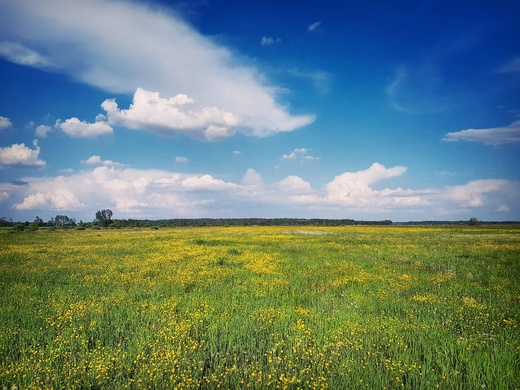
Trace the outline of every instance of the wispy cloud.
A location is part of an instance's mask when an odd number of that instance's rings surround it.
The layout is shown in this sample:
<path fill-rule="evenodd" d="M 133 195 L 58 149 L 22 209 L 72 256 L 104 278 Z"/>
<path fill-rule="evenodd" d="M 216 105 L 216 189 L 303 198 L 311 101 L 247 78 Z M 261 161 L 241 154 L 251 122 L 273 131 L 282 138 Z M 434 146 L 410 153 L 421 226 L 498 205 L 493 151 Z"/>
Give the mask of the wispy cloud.
<path fill-rule="evenodd" d="M 518 56 L 506 62 L 499 67 L 498 70 L 499 73 L 519 73 L 520 71 L 520 56 Z"/>
<path fill-rule="evenodd" d="M 318 22 L 312 23 L 312 24 L 308 26 L 308 31 L 313 32 L 314 32 L 318 31 L 321 25 L 321 23 L 319 20 Z"/>
<path fill-rule="evenodd" d="M 17 64 L 35 67 L 45 69 L 53 69 L 54 67 L 49 59 L 35 51 L 18 43 L 14 42 L 7 42 L 3 41 L 5 42 L 0 42 L 0 55 L 10 61 Z"/>
<path fill-rule="evenodd" d="M 297 68 L 293 68 L 287 71 L 288 74 L 294 77 L 303 79 L 310 80 L 317 91 L 322 94 L 325 94 L 329 92 L 332 79 L 332 76 L 330 72 L 319 70 L 313 70 L 309 71 L 303 70 Z"/>
<path fill-rule="evenodd" d="M 180 163 L 184 163 L 188 162 L 188 158 L 184 156 L 176 156 L 175 158 L 175 162 Z"/>
<path fill-rule="evenodd" d="M 454 107 L 458 104 L 455 96 L 446 96 L 443 90 L 443 80 L 435 64 L 429 63 L 415 66 L 400 66 L 395 68 L 392 76 L 384 89 L 387 100 L 390 107 L 397 111 L 409 114 L 430 114 L 448 110 Z"/>
<path fill-rule="evenodd" d="M 227 113 L 238 119 L 240 126 L 257 136 L 265 136 L 281 131 L 291 131 L 314 121 L 314 115 L 293 115 L 288 112 L 287 105 L 277 102 L 276 87 L 269 84 L 260 70 L 249 65 L 227 48 L 200 34 L 172 11 L 154 8 L 134 2 L 99 0 L 50 0 L 43 3 L 37 0 L 27 0 L 23 2 L 0 2 L 0 33 L 11 38 L 0 53 L 6 59 L 29 66 L 42 68 L 48 65 L 80 81 L 113 93 L 133 93 L 139 87 L 169 97 L 185 94 L 195 101 L 191 111 L 199 113 L 208 107 Z M 218 137 L 223 131 L 216 125 L 212 132 Z"/>
<path fill-rule="evenodd" d="M 447 133 L 442 140 L 452 142 L 460 141 L 477 142 L 492 146 L 496 146 L 510 144 L 520 144 L 520 121 L 515 121 L 508 126 L 503 127 L 480 129 L 470 129 L 454 132 Z"/>
<path fill-rule="evenodd" d="M 264 35 L 260 41 L 260 42 L 262 46 L 268 46 L 279 43 L 282 41 L 281 38 L 276 38 L 265 36 Z"/>

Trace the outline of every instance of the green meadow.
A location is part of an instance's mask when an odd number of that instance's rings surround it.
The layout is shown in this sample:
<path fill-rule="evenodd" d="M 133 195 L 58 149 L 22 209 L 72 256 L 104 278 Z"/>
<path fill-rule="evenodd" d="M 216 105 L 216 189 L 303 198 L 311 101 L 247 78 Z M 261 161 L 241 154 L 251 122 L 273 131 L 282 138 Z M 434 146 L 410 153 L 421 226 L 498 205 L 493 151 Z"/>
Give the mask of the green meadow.
<path fill-rule="evenodd" d="M 118 230 L 64 230 L 15 233 L 0 231 L 0 388 L 9 389 L 247 389 L 520 389 L 520 227 L 496 226 L 405 227 L 401 226 L 347 227 L 230 227 Z"/>

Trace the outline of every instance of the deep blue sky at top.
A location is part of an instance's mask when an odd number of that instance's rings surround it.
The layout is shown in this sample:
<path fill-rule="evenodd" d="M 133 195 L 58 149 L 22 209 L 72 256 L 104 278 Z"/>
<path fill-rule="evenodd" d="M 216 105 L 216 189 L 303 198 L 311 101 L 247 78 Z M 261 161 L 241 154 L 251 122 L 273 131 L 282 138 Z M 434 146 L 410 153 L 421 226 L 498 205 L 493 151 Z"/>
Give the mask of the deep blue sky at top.
<path fill-rule="evenodd" d="M 4 162 L 0 174 L 4 196 L 1 206 L 3 215 L 28 218 L 33 214 L 52 215 L 59 212 L 89 216 L 103 202 L 125 216 L 173 217 L 178 216 L 257 216 L 352 217 L 370 219 L 455 219 L 475 216 L 485 219 L 520 219 L 518 184 L 520 179 L 518 130 L 520 103 L 520 3 L 516 1 L 319 1 L 252 2 L 234 1 L 147 1 L 126 2 L 175 16 L 217 47 L 226 48 L 233 57 L 228 68 L 243 67 L 255 70 L 258 83 L 268 87 L 278 105 L 293 116 L 315 115 L 315 120 L 289 131 L 275 131 L 262 138 L 241 130 L 217 140 L 202 140 L 174 130 L 168 137 L 147 128 L 130 130 L 123 122 L 111 122 L 112 134 L 94 137 L 71 137 L 56 124 L 74 117 L 92 124 L 98 114 L 107 114 L 100 106 L 106 99 L 116 99 L 120 109 L 130 108 L 134 92 L 122 93 L 78 80 L 72 68 L 46 69 L 18 63 L 5 53 L 0 59 L 0 116 L 10 119 L 10 127 L 0 132 L 0 148 L 23 143 L 26 148 L 39 149 L 40 164 Z M 246 186 L 244 176 L 249 168 L 261 178 L 262 189 L 236 200 L 237 186 L 222 192 L 199 186 L 197 194 L 174 187 L 179 203 L 156 204 L 152 187 L 135 196 L 135 202 L 119 202 L 106 185 L 106 194 L 92 203 L 78 189 L 67 202 L 57 201 L 60 189 L 53 180 L 60 175 L 70 175 L 71 187 L 78 186 L 96 166 L 86 162 L 91 156 L 100 156 L 100 164 L 122 174 L 125 169 L 141 170 L 144 178 L 153 170 L 200 178 L 206 175 L 228 184 Z M 31 47 L 31 37 L 20 38 L 6 27 L 0 30 L 0 42 L 22 42 L 25 47 L 45 53 L 45 45 Z M 149 68 L 131 73 L 149 80 L 156 64 L 150 63 Z M 189 80 L 207 77 L 202 63 L 199 70 L 185 75 Z M 50 126 L 48 136 L 35 138 L 35 128 L 40 125 Z M 373 163 L 383 164 L 385 171 L 374 179 L 371 175 Z M 197 93 L 176 89 L 162 99 L 182 92 L 197 101 Z M 205 98 L 218 108 L 221 97 L 210 93 Z M 477 133 L 476 139 L 469 139 L 468 129 L 499 131 Z M 129 42 L 140 38 L 125 30 Z M 181 72 L 173 66 L 170 71 L 182 80 Z M 9 183 L 21 181 L 28 185 L 11 187 Z M 392 167 L 406 167 L 397 173 L 391 171 Z M 131 65 L 121 62 L 122 73 Z M 150 213 L 144 211 L 144 204 L 150 204 Z M 514 137 L 504 141 L 503 132 Z M 48 184 L 35 181 L 44 177 Z M 110 59 L 110 47 L 105 58 Z"/>

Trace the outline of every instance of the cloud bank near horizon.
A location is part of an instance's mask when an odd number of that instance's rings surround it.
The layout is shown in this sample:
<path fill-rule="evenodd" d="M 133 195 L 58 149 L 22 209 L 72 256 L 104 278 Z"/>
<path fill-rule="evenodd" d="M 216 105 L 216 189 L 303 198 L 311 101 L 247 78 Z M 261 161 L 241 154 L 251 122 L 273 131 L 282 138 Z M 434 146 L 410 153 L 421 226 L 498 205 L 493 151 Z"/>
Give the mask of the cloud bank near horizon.
<path fill-rule="evenodd" d="M 44 4 L 36 0 L 29 0 L 22 2 L 0 2 L 0 34 L 4 39 L 0 44 L 0 55 L 12 62 L 41 69 L 64 73 L 79 81 L 112 93 L 134 94 L 134 111 L 139 110 L 139 114 L 154 113 L 150 106 L 139 100 L 143 90 L 171 100 L 185 95 L 189 97 L 190 112 L 180 111 L 183 106 L 177 103 L 178 114 L 184 115 L 180 128 L 197 126 L 197 131 L 207 131 L 201 138 L 210 140 L 231 135 L 240 127 L 245 132 L 255 136 L 267 136 L 278 132 L 291 131 L 315 121 L 315 115 L 291 115 L 286 107 L 277 101 L 277 93 L 280 89 L 269 84 L 261 72 L 229 49 L 200 34 L 171 10 L 125 1 L 92 0 L 87 2 L 76 0 L 49 0 Z M 140 118 L 138 122 L 148 124 L 144 128 L 165 135 L 164 126 L 158 125 L 155 117 Z M 125 124 L 122 115 L 135 126 L 136 121 L 130 119 L 132 108 L 124 113 L 107 103 L 113 118 L 117 116 L 120 123 Z M 70 131 L 77 135 L 85 129 L 76 125 Z M 108 127 L 97 131 L 108 132 Z"/>
<path fill-rule="evenodd" d="M 274 183 L 266 183 L 261 175 L 250 167 L 239 182 L 226 181 L 207 174 L 189 174 L 153 169 L 134 169 L 96 155 L 82 161 L 85 165 L 93 165 L 93 169 L 52 177 L 39 178 L 29 177 L 23 178 L 23 187 L 0 182 L 0 190 L 5 196 L 3 202 L 9 201 L 14 209 L 19 211 L 85 213 L 100 208 L 111 208 L 119 218 L 152 218 L 157 215 L 162 215 L 166 218 L 184 217 L 251 217 L 251 211 L 282 207 L 291 215 L 317 215 L 333 218 L 354 217 L 360 213 L 372 215 L 377 219 L 398 216 L 401 209 L 414 209 L 418 216 L 434 214 L 451 218 L 482 208 L 491 208 L 507 215 L 508 210 L 518 208 L 518 200 L 512 195 L 520 191 L 520 182 L 504 180 L 477 180 L 461 185 L 419 190 L 386 187 L 382 189 L 376 189 L 378 183 L 406 174 L 406 167 L 399 166 L 388 168 L 376 162 L 365 170 L 338 175 L 321 189 L 314 189 L 309 182 L 300 177 L 292 175 Z"/>

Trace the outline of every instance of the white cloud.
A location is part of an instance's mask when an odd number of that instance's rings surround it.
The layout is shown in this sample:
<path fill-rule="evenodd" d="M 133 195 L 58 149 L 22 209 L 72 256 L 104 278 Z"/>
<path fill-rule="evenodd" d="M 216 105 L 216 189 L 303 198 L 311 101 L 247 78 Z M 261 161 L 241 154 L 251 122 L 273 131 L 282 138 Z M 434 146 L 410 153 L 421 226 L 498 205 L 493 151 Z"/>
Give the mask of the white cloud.
<path fill-rule="evenodd" d="M 516 121 L 505 127 L 481 129 L 470 129 L 454 132 L 447 133 L 442 140 L 453 142 L 457 141 L 480 142 L 488 145 L 495 146 L 507 144 L 520 144 L 520 121 Z"/>
<path fill-rule="evenodd" d="M 264 185 L 263 177 L 257 172 L 253 169 L 252 168 L 248 168 L 245 175 L 243 176 L 242 180 L 242 184 L 246 186 L 254 187 L 258 188 L 262 188 Z"/>
<path fill-rule="evenodd" d="M 92 123 L 81 121 L 77 118 L 73 117 L 62 122 L 58 122 L 56 126 L 61 129 L 64 133 L 73 138 L 93 138 L 104 135 L 109 135 L 113 133 L 113 129 L 110 125 L 103 121 L 99 121 Z"/>
<path fill-rule="evenodd" d="M 285 193 L 298 194 L 312 194 L 312 189 L 310 183 L 306 182 L 301 178 L 297 176 L 289 176 L 276 183 L 275 187 Z"/>
<path fill-rule="evenodd" d="M 90 171 L 74 172 L 64 176 L 36 178 L 23 178 L 24 186 L 0 182 L 0 192 L 4 193 L 2 205 L 17 210 L 38 210 L 49 211 L 58 210 L 71 213 L 77 218 L 88 219 L 99 208 L 111 208 L 118 218 L 150 218 L 248 216 L 276 217 L 281 216 L 374 219 L 391 219 L 399 221 L 417 219 L 464 219 L 476 216 L 483 220 L 486 215 L 496 218 L 514 220 L 519 218 L 520 202 L 518 198 L 520 183 L 504 180 L 479 180 L 455 186 L 422 190 L 404 189 L 392 187 L 376 190 L 375 183 L 401 176 L 405 173 L 406 167 L 387 168 L 375 162 L 369 169 L 339 175 L 321 189 L 313 189 L 309 183 L 299 176 L 289 176 L 275 183 L 265 183 L 261 175 L 252 168 L 248 169 L 240 183 L 225 181 L 208 174 L 193 175 L 159 170 L 144 170 L 102 165 L 94 168 Z M 104 161 L 94 155 L 92 161 Z"/>
<path fill-rule="evenodd" d="M 52 129 L 50 126 L 44 125 L 40 125 L 36 127 L 35 131 L 35 135 L 38 137 L 42 138 L 46 138 L 48 133 L 52 131 Z"/>
<path fill-rule="evenodd" d="M 91 165 L 104 166 L 109 166 L 122 167 L 126 165 L 119 163 L 118 163 L 111 160 L 102 160 L 100 156 L 98 155 L 94 155 L 85 160 L 80 161 L 85 164 Z"/>
<path fill-rule="evenodd" d="M 197 190 L 214 191 L 234 189 L 238 189 L 240 186 L 236 184 L 232 183 L 225 182 L 221 180 L 213 178 L 211 175 L 206 174 L 201 176 L 190 176 L 183 180 L 182 180 L 181 184 L 182 188 L 190 190 Z"/>
<path fill-rule="evenodd" d="M 132 93 L 140 87 L 148 91 L 156 91 L 163 96 L 174 97 L 184 94 L 193 99 L 192 116 L 181 110 L 184 119 L 190 123 L 181 122 L 181 129 L 186 130 L 199 121 L 210 132 L 202 138 L 229 136 L 237 131 L 229 132 L 229 125 L 221 114 L 228 113 L 238 121 L 237 126 L 253 136 L 267 136 L 277 132 L 290 131 L 309 124 L 316 119 L 311 115 L 291 115 L 286 105 L 277 102 L 277 88 L 269 84 L 263 74 L 231 51 L 199 33 L 171 10 L 135 2 L 100 0 L 49 0 L 44 3 L 38 0 L 26 0 L 22 2 L 0 2 L 0 35 L 10 36 L 11 45 L 17 45 L 24 54 L 15 56 L 4 50 L 1 54 L 9 60 L 21 63 L 24 56 L 35 59 L 25 61 L 24 65 L 41 67 L 47 64 L 80 81 L 113 93 Z M 169 127 L 156 118 L 137 117 L 127 123 L 153 125 L 145 129 L 170 134 Z M 214 129 L 202 121 L 208 117 L 226 124 L 213 124 Z"/>
<path fill-rule="evenodd" d="M 29 167 L 42 167 L 46 165 L 45 161 L 39 159 L 40 148 L 36 140 L 33 143 L 34 149 L 26 147 L 24 143 L 18 144 L 13 144 L 12 146 L 0 148 L 0 168 L 9 166 L 14 167 L 20 166 Z"/>
<path fill-rule="evenodd" d="M 267 46 L 282 42 L 281 41 L 281 38 L 275 38 L 271 37 L 263 36 L 260 42 L 262 46 Z"/>
<path fill-rule="evenodd" d="M 321 158 L 308 155 L 307 154 L 310 150 L 306 148 L 295 148 L 290 154 L 286 154 L 282 155 L 282 159 L 286 160 L 290 160 L 290 159 L 294 160 L 299 158 L 303 160 L 318 160 Z"/>
<path fill-rule="evenodd" d="M 12 62 L 17 64 L 35 67 L 37 68 L 50 69 L 54 67 L 49 59 L 33 50 L 21 44 L 13 42 L 7 42 L 3 41 L 5 42 L 0 42 L 0 56 L 4 57 L 8 60 Z"/>
<path fill-rule="evenodd" d="M 188 158 L 187 158 L 183 156 L 176 156 L 175 159 L 176 162 L 179 163 L 184 163 L 188 162 Z"/>
<path fill-rule="evenodd" d="M 185 133 L 200 138 L 211 140 L 228 137 L 234 134 L 230 127 L 236 127 L 239 123 L 238 119 L 232 114 L 221 110 L 216 107 L 205 107 L 199 110 L 193 110 L 194 101 L 186 95 L 180 94 L 170 98 L 161 98 L 158 92 L 146 91 L 139 87 L 134 94 L 133 101 L 128 110 L 120 110 L 114 100 L 107 100 L 102 103 L 102 107 L 107 113 L 108 121 L 113 125 L 120 125 L 131 129 L 148 130 L 163 135 L 174 135 L 180 133 Z"/>
<path fill-rule="evenodd" d="M 28 196 L 20 203 L 15 205 L 15 210 L 57 210 L 61 211 L 76 210 L 84 207 L 84 204 L 80 203 L 71 190 L 63 189 L 58 193 L 49 193 L 37 192 Z"/>
<path fill-rule="evenodd" d="M 392 190 L 386 189 L 379 191 L 373 189 L 371 185 L 379 181 L 402 175 L 406 172 L 407 168 L 399 166 L 388 169 L 379 163 L 374 163 L 371 167 L 364 171 L 352 172 L 346 172 L 341 175 L 336 176 L 334 180 L 326 185 L 327 199 L 332 202 L 337 202 L 350 205 L 369 206 L 378 206 L 391 204 L 396 205 L 415 203 L 423 203 L 423 201 L 415 196 L 411 196 L 401 189 Z"/>
<path fill-rule="evenodd" d="M 312 23 L 312 24 L 308 26 L 308 31 L 309 31 L 313 32 L 318 31 L 319 28 L 321 24 L 321 22 L 317 21 L 319 22 Z"/>
<path fill-rule="evenodd" d="M 12 125 L 12 124 L 9 118 L 1 116 L 0 117 L 0 131 L 3 130 L 10 128 Z"/>
<path fill-rule="evenodd" d="M 510 182 L 506 180 L 475 180 L 477 181 L 472 181 L 464 185 L 460 185 L 447 187 L 442 193 L 442 197 L 458 203 L 460 206 L 465 207 L 475 208 L 484 206 L 487 201 L 487 194 L 501 192 L 505 192 L 511 189 Z"/>

